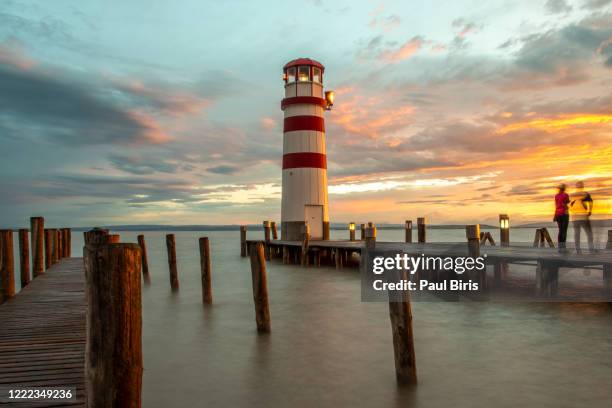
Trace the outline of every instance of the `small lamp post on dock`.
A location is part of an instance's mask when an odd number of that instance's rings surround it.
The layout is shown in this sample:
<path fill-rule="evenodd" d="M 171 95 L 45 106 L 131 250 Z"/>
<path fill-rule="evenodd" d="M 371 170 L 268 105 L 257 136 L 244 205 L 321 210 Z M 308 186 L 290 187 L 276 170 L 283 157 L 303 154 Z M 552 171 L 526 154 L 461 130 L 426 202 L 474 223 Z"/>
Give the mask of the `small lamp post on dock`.
<path fill-rule="evenodd" d="M 499 216 L 500 234 L 500 245 L 503 246 L 509 246 L 509 218 L 507 214 L 500 214 Z"/>
<path fill-rule="evenodd" d="M 355 241 L 355 230 L 356 226 L 354 222 L 351 222 L 349 225 L 349 237 L 350 241 Z"/>

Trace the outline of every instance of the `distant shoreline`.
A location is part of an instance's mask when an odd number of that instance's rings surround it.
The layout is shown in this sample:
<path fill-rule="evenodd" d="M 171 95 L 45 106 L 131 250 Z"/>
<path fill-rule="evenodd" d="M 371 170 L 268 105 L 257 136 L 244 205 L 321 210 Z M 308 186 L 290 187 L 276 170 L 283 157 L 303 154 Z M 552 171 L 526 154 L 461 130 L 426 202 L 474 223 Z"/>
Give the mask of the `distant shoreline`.
<path fill-rule="evenodd" d="M 154 224 L 150 225 L 144 224 L 142 225 L 102 225 L 98 227 L 109 229 L 115 231 L 239 231 L 240 224 L 230 225 L 166 225 Z M 511 229 L 530 228 L 539 228 L 544 227 L 551 228 L 557 225 L 549 221 L 540 223 L 534 223 L 522 224 L 515 226 L 511 226 Z M 465 224 L 434 224 L 426 226 L 429 229 L 465 229 Z M 378 230 L 404 230 L 404 224 L 377 224 Z M 592 220 L 592 227 L 612 227 L 612 219 L 605 219 L 603 220 Z M 336 230 L 347 230 L 348 224 L 332 224 L 329 229 Z M 262 224 L 247 224 L 248 229 L 254 231 L 263 230 Z M 497 225 L 481 224 L 481 229 L 498 229 Z M 71 227 L 76 231 L 83 231 L 91 229 L 91 225 L 84 227 Z M 416 229 L 416 222 L 413 227 Z M 359 229 L 359 223 L 356 228 Z"/>

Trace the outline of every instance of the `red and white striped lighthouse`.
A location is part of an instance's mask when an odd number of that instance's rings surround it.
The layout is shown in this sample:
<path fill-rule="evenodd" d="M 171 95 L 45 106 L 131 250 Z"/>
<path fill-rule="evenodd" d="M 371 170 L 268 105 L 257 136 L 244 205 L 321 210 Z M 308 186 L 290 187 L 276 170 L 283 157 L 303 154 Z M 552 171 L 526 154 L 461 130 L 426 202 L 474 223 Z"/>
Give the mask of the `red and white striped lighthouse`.
<path fill-rule="evenodd" d="M 323 81 L 324 65 L 314 60 L 303 57 L 287 63 L 284 67 L 285 97 L 282 101 L 281 108 L 284 112 L 282 195 L 281 222 L 281 238 L 287 240 L 301 240 L 302 227 L 307 221 L 312 239 L 329 239 L 329 225 L 326 152 L 325 137 L 324 112 L 329 109 L 333 103 L 333 92 L 323 92 Z"/>

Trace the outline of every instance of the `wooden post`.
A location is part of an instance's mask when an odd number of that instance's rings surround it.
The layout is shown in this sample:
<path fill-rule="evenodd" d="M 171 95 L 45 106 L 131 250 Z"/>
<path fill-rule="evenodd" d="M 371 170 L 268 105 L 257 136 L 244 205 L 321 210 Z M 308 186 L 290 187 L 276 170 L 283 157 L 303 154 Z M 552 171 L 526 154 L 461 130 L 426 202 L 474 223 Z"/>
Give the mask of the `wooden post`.
<path fill-rule="evenodd" d="M 309 246 L 310 232 L 310 228 L 308 223 L 306 223 L 301 227 L 302 229 L 302 236 L 301 259 L 301 266 L 308 266 L 308 256 Z"/>
<path fill-rule="evenodd" d="M 242 225 L 241 227 L 240 225 L 240 253 L 241 257 L 246 257 L 247 255 L 247 241 L 246 243 L 247 237 L 247 227 L 246 225 Z"/>
<path fill-rule="evenodd" d="M 21 287 L 23 288 L 29 284 L 30 280 L 30 265 L 29 242 L 29 233 L 28 229 L 19 229 L 19 239 L 20 261 L 20 269 Z"/>
<path fill-rule="evenodd" d="M 54 253 L 56 260 L 56 262 L 59 262 L 63 257 L 63 245 L 61 229 L 56 229 L 55 232 L 54 249 Z"/>
<path fill-rule="evenodd" d="M 469 256 L 475 258 L 480 256 L 480 243 L 479 239 L 480 233 L 480 227 L 479 223 L 474 225 L 466 225 L 465 230 L 466 228 L 466 236 L 468 243 L 468 252 Z"/>
<path fill-rule="evenodd" d="M 66 257 L 71 257 L 71 229 L 69 228 L 62 228 L 62 234 L 63 252 L 63 256 Z"/>
<path fill-rule="evenodd" d="M 365 244 L 366 248 L 375 248 L 376 238 L 377 232 L 376 228 L 373 224 L 369 226 L 368 226 L 365 231 Z"/>
<path fill-rule="evenodd" d="M 85 246 L 84 251 L 87 308 L 85 366 L 85 373 L 87 397 L 87 407 L 92 408 L 126 407 L 135 408 L 141 407 L 142 367 L 142 324 L 140 247 L 136 244 L 125 244 L 90 244 Z"/>
<path fill-rule="evenodd" d="M 412 243 L 412 220 L 406 220 L 405 223 L 405 242 L 408 243 Z"/>
<path fill-rule="evenodd" d="M 355 228 L 356 226 L 354 222 L 350 222 L 352 223 L 349 223 L 349 240 L 351 241 L 355 241 Z"/>
<path fill-rule="evenodd" d="M 0 268 L 0 282 L 2 291 L 0 293 L 0 305 L 15 295 L 14 263 L 13 246 L 13 231 L 9 229 L 5 229 L 0 231 L 0 242 L 1 246 L 0 251 L 2 252 Z"/>
<path fill-rule="evenodd" d="M 174 234 L 166 234 L 166 242 L 168 258 L 169 270 L 170 284 L 172 291 L 178 291 L 179 287 L 178 275 L 177 266 L 175 236 Z"/>
<path fill-rule="evenodd" d="M 278 239 L 278 235 L 276 223 L 275 221 L 271 221 L 270 225 L 271 225 L 272 233 L 272 237 L 275 241 L 276 240 Z"/>
<path fill-rule="evenodd" d="M 419 218 L 417 218 L 418 236 L 418 243 L 426 243 L 426 219 L 423 217 Z"/>
<path fill-rule="evenodd" d="M 466 233 L 468 252 L 468 256 L 474 258 L 480 257 L 480 227 L 479 223 L 474 225 L 466 225 L 465 229 Z M 482 271 L 475 270 L 466 272 L 467 277 L 470 279 L 474 278 L 479 284 L 479 288 L 484 289 L 486 285 L 486 269 Z"/>
<path fill-rule="evenodd" d="M 269 245 L 271 234 L 270 221 L 263 221 L 264 237 L 264 249 L 265 259 L 268 260 L 270 259 L 270 249 Z"/>
<path fill-rule="evenodd" d="M 362 241 L 365 240 L 365 224 L 361 224 L 360 227 L 360 238 Z"/>
<path fill-rule="evenodd" d="M 268 243 L 270 240 L 271 232 L 270 221 L 263 221 L 264 237 L 265 242 Z"/>
<path fill-rule="evenodd" d="M 541 235 L 541 231 L 539 228 L 535 230 L 535 235 L 533 243 L 533 247 L 539 247 L 542 236 Z"/>
<path fill-rule="evenodd" d="M 558 290 L 558 275 L 559 265 L 554 262 L 540 261 L 539 259 L 536 271 L 536 295 L 544 297 L 551 297 L 556 295 Z"/>
<path fill-rule="evenodd" d="M 267 333 L 271 330 L 267 283 L 267 276 L 263 243 L 259 242 L 251 247 L 250 251 L 250 255 L 252 278 L 253 294 L 257 328 L 258 332 Z"/>
<path fill-rule="evenodd" d="M 500 246 L 504 247 L 505 246 L 509 246 L 510 241 L 509 230 L 509 218 L 507 214 L 499 214 L 500 232 Z"/>
<path fill-rule="evenodd" d="M 85 245 L 92 243 L 102 243 L 107 241 L 106 235 L 109 235 L 109 230 L 97 227 L 95 227 L 89 231 L 84 231 L 84 241 Z"/>
<path fill-rule="evenodd" d="M 53 231 L 50 229 L 44 229 L 44 234 L 45 256 L 45 269 L 49 269 L 52 265 L 53 261 Z"/>
<path fill-rule="evenodd" d="M 212 280 L 211 273 L 212 275 L 211 265 L 210 248 L 209 241 L 208 237 L 201 237 L 199 240 L 200 257 L 201 275 L 202 290 L 203 302 L 205 304 L 212 304 Z"/>
<path fill-rule="evenodd" d="M 34 278 L 43 273 L 45 268 L 44 265 L 44 217 L 31 217 L 30 221 L 32 256 L 32 266 L 33 278 Z"/>
<path fill-rule="evenodd" d="M 408 291 L 402 291 L 398 293 L 401 301 L 397 302 L 390 297 L 389 302 L 389 312 L 392 330 L 395 366 L 397 382 L 401 384 L 417 384 L 416 360 L 413 335 L 411 305 Z M 408 279 L 406 270 L 398 271 L 403 281 Z"/>
<path fill-rule="evenodd" d="M 141 250 L 141 260 L 143 278 L 146 285 L 150 284 L 150 277 L 148 263 L 148 255 L 144 235 L 138 235 L 137 239 Z"/>
<path fill-rule="evenodd" d="M 53 228 L 54 229 L 50 229 L 51 233 L 51 264 L 53 265 L 58 262 L 59 258 L 58 245 L 58 238 L 57 229 Z"/>
<path fill-rule="evenodd" d="M 612 264 L 603 264 L 603 276 L 605 289 L 608 294 L 612 294 Z M 612 230 L 608 230 L 608 238 L 606 246 L 606 250 L 612 250 Z"/>

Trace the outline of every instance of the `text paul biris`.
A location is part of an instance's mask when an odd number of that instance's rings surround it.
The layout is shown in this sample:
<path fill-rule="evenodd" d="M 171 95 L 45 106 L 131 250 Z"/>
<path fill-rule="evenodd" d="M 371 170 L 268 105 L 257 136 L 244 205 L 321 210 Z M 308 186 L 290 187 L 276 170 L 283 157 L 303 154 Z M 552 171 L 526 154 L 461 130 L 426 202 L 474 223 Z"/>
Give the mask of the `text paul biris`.
<path fill-rule="evenodd" d="M 411 256 L 407 254 L 396 254 L 395 256 L 389 257 L 378 256 L 373 259 L 372 272 L 377 276 L 389 271 L 405 271 L 411 275 L 415 274 L 420 271 L 452 271 L 459 275 L 468 272 L 485 270 L 485 255 L 481 257 L 451 257 L 429 256 Z M 453 291 L 460 290 L 476 291 L 480 288 L 477 282 L 455 279 L 439 282 L 433 282 L 423 279 L 412 281 L 406 279 L 390 280 L 375 279 L 373 283 L 373 288 L 378 291 L 430 290 L 441 291 L 449 290 Z"/>

